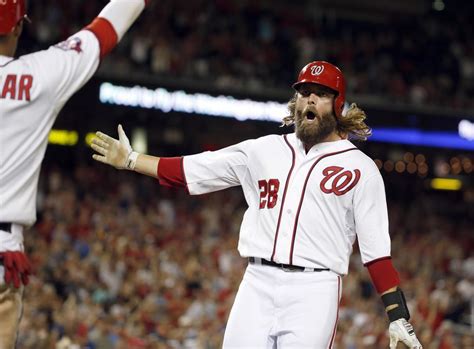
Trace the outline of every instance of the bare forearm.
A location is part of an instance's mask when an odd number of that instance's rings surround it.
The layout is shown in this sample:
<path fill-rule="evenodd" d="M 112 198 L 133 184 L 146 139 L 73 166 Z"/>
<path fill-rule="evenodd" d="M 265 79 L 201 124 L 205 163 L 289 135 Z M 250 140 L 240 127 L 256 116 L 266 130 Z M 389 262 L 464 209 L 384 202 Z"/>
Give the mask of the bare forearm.
<path fill-rule="evenodd" d="M 157 171 L 158 167 L 158 164 L 160 160 L 160 157 L 157 157 L 149 155 L 143 154 L 139 154 L 136 163 L 134 170 L 135 171 L 145 175 L 150 176 L 156 178 L 158 177 Z"/>

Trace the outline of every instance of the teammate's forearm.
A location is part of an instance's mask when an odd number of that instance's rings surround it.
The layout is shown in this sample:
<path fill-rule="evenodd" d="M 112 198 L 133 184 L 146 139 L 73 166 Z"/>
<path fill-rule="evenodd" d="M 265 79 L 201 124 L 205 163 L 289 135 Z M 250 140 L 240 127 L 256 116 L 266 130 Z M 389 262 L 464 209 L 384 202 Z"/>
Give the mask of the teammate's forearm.
<path fill-rule="evenodd" d="M 158 177 L 158 171 L 157 173 L 158 165 L 161 157 L 157 157 L 145 154 L 139 154 L 137 158 L 135 166 L 134 171 L 138 172 L 142 174 L 156 178 Z"/>
<path fill-rule="evenodd" d="M 148 2 L 147 0 L 111 0 L 100 13 L 86 29 L 94 33 L 98 40 L 100 45 L 100 57 L 102 58 L 110 52 L 116 45 L 135 21 L 143 10 Z"/>
<path fill-rule="evenodd" d="M 103 9 L 98 16 L 99 18 L 103 18 L 110 22 L 115 30 L 118 37 L 119 42 L 123 36 L 135 21 L 143 10 L 148 2 L 147 0 L 112 0 Z"/>

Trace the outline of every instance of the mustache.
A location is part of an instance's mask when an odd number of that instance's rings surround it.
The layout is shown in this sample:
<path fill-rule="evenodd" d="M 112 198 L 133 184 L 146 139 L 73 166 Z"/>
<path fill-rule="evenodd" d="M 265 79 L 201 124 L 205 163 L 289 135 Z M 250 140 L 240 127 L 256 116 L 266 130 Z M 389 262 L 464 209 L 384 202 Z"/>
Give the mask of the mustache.
<path fill-rule="evenodd" d="M 302 110 L 297 111 L 297 113 L 298 119 L 302 120 L 302 119 L 306 118 L 310 120 L 319 119 L 317 120 L 321 121 L 322 117 L 317 111 L 316 107 L 312 105 L 308 105 Z"/>

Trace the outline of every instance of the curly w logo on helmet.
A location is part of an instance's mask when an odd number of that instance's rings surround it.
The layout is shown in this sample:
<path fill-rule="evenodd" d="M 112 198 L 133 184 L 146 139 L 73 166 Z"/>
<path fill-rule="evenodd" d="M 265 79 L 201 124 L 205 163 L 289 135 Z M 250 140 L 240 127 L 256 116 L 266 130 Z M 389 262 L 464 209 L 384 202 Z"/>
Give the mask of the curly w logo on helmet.
<path fill-rule="evenodd" d="M 335 166 L 331 166 L 324 169 L 321 173 L 325 176 L 320 184 L 320 188 L 324 193 L 329 194 L 333 193 L 338 196 L 344 195 L 352 189 L 357 184 L 359 180 L 361 175 L 360 170 L 356 169 L 352 171 L 350 170 L 343 171 L 344 169 L 343 167 Z M 327 188 L 326 185 L 331 179 L 333 180 L 329 183 L 330 188 Z"/>
<path fill-rule="evenodd" d="M 316 65 L 311 67 L 311 74 L 314 75 L 318 75 L 322 74 L 324 70 L 324 66 L 322 65 Z"/>

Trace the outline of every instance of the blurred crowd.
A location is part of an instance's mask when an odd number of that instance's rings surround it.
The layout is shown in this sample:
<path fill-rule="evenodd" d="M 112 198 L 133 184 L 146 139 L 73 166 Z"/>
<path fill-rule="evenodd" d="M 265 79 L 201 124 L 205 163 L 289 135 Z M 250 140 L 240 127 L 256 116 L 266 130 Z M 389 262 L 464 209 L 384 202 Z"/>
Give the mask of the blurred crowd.
<path fill-rule="evenodd" d="M 247 262 L 237 254 L 238 231 L 245 206 L 243 194 L 237 189 L 191 198 L 182 190 L 162 188 L 151 178 L 98 166 L 83 165 L 71 171 L 50 167 L 43 170 L 39 186 L 39 218 L 37 224 L 26 232 L 26 247 L 34 267 L 34 275 L 25 292 L 25 303 L 18 348 L 23 349 L 109 349 L 116 348 L 140 349 L 165 348 L 220 349 L 227 316 Z M 442 199 L 426 196 L 412 202 L 390 202 L 389 206 L 394 264 L 399 270 L 415 328 L 425 349 L 466 349 L 474 347 L 473 325 L 471 321 L 474 293 L 474 242 L 472 234 L 472 216 L 466 215 L 466 204 L 459 200 Z M 374 290 L 367 272 L 356 249 L 351 261 L 349 276 L 343 278 L 343 290 L 335 349 L 388 348 L 388 321 L 379 297 Z"/>
<path fill-rule="evenodd" d="M 161 0 L 151 2 L 150 7 L 124 38 L 122 42 L 100 67 L 102 71 L 132 77 L 139 73 L 175 80 L 190 79 L 226 89 L 238 87 L 245 91 L 263 91 L 270 88 L 288 88 L 304 64 L 315 59 L 327 60 L 340 66 L 348 78 L 348 95 L 363 94 L 381 98 L 392 103 L 400 103 L 457 108 L 473 108 L 474 80 L 474 33 L 471 29 L 474 15 L 473 7 L 465 2 L 468 10 L 433 12 L 417 15 L 395 13 L 391 15 L 369 14 L 362 19 L 339 18 L 336 11 L 329 11 L 312 1 L 300 1 L 297 6 L 294 1 L 248 0 Z M 54 0 L 30 1 L 30 16 L 33 22 L 25 36 L 24 50 L 44 48 L 65 38 L 89 23 L 107 1 Z"/>

